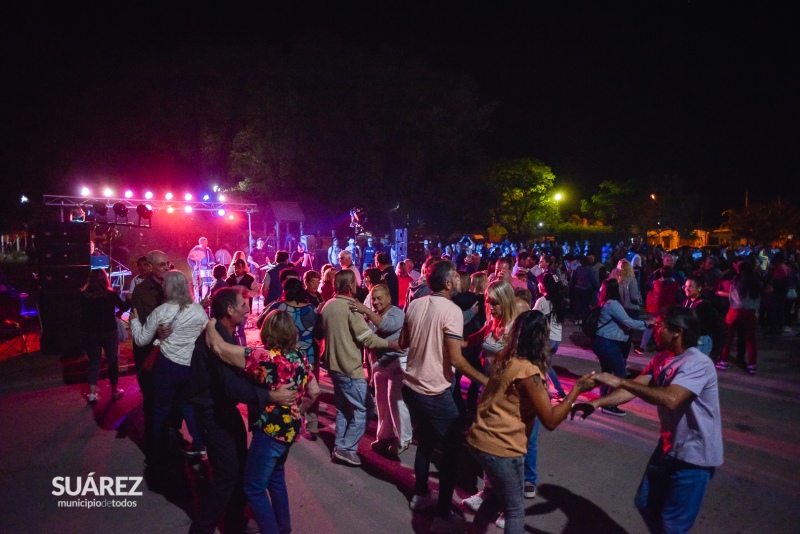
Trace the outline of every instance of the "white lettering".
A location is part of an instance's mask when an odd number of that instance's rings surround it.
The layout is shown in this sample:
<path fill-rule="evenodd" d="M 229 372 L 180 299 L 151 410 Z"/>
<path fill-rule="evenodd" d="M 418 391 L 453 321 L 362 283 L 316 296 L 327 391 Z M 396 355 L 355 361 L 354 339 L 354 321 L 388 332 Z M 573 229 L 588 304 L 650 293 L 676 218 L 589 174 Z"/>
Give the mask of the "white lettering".
<path fill-rule="evenodd" d="M 81 495 L 82 496 L 86 496 L 90 492 L 97 496 L 98 494 L 96 483 L 93 477 L 95 473 L 93 472 L 87 476 Z"/>
<path fill-rule="evenodd" d="M 141 491 L 136 491 L 143 479 L 143 477 L 138 476 L 136 477 L 128 477 L 128 480 L 135 482 L 128 493 L 128 496 L 141 496 L 143 495 Z"/>
<path fill-rule="evenodd" d="M 127 477 L 116 477 L 116 487 L 114 495 L 117 496 L 128 496 L 126 489 L 125 481 L 127 480 Z"/>
<path fill-rule="evenodd" d="M 100 477 L 100 495 L 114 495 L 113 489 L 114 479 L 111 477 Z"/>
<path fill-rule="evenodd" d="M 64 494 L 64 488 L 62 483 L 65 477 L 53 477 L 52 484 L 55 489 L 51 493 L 56 496 L 60 496 Z"/>
<path fill-rule="evenodd" d="M 70 477 L 65 477 L 65 481 L 66 493 L 71 496 L 76 496 L 80 494 L 81 490 L 81 477 L 76 477 L 75 483 L 75 487 L 73 490 L 71 482 L 72 478 Z"/>

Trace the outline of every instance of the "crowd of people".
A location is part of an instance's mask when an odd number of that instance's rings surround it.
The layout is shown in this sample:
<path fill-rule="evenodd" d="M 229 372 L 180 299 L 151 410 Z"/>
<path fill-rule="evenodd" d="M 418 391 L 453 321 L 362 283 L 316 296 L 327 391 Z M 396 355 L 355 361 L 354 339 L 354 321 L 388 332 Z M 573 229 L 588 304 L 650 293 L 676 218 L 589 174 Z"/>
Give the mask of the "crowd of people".
<path fill-rule="evenodd" d="M 778 336 L 796 315 L 797 266 L 794 255 L 781 250 L 722 250 L 720 255 L 693 256 L 690 248 L 673 255 L 658 247 L 603 247 L 598 255 L 588 243 L 573 248 L 551 244 L 478 246 L 466 237 L 451 246 L 428 248 L 422 267 L 367 244 L 336 251 L 318 273 L 302 249 L 293 261 L 287 251 L 276 251 L 274 262 L 253 252 L 232 254 L 229 265 L 213 264 L 208 292 L 194 292 L 207 273 L 191 277 L 171 268 L 165 253 L 156 250 L 138 260 L 129 301 L 118 299 L 102 270 L 95 270 L 81 296 L 86 349 L 90 362 L 88 402 L 98 402 L 97 381 L 101 350 L 106 350 L 113 401 L 125 394 L 117 385 L 118 325 L 113 318 L 129 308 L 136 372 L 143 399 L 145 464 L 156 469 L 182 461 L 181 457 L 207 455 L 214 475 L 189 532 L 213 532 L 222 519 L 231 525 L 245 522 L 244 507 L 247 502 L 260 532 L 292 531 L 284 469 L 291 445 L 298 439 L 318 440 L 319 380 L 323 368 L 332 383 L 336 416 L 332 462 L 360 467 L 358 448 L 374 405 L 379 423 L 372 450 L 393 457 L 404 453 L 415 439 L 413 512 L 435 509 L 431 532 L 463 531 L 466 527 L 451 505 L 464 442 L 485 473 L 482 490 L 462 503 L 476 512 L 475 525 L 494 519 L 507 533 L 524 531 L 524 500 L 536 496 L 539 426 L 553 430 L 571 413 L 585 417 L 597 408 L 607 415 L 625 416 L 619 405 L 637 397 L 657 406 L 663 432 L 635 500 L 652 531 L 677 532 L 691 528 L 714 468 L 723 462 L 715 363 L 718 370 L 728 369 L 737 335 L 739 357 L 747 356 L 747 372 L 756 374 L 756 333 L 759 323 Z M 596 308 L 597 326 L 590 340 L 602 373 L 582 376 L 567 393 L 552 367 L 566 321 L 587 322 Z M 652 340 L 659 352 L 638 379 L 627 380 L 626 361 L 630 350 L 647 351 Z M 263 299 L 264 309 L 256 321 L 263 347 L 250 348 L 243 333 L 254 299 Z M 436 447 L 441 450 L 438 492 L 429 487 L 430 464 Z M 253 440 L 247 452 L 246 428 L 235 407 L 247 403 Z M 207 268 L 215 257 L 200 249 L 188 258 Z M 600 385 L 601 398 L 579 404 L 578 396 Z M 179 430 L 184 420 L 193 442 L 187 444 Z M 636 349 L 630 335 L 645 331 Z M 462 378 L 469 382 L 466 397 L 462 394 Z M 677 487 L 676 475 L 690 473 Z"/>

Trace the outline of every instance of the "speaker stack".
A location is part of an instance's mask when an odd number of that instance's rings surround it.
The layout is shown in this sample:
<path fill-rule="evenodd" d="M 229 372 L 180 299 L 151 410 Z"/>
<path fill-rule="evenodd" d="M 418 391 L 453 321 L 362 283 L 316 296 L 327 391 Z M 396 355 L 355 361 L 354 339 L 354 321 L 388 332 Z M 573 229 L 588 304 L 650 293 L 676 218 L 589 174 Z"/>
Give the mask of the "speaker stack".
<path fill-rule="evenodd" d="M 35 236 L 39 270 L 39 281 L 40 289 L 39 310 L 42 326 L 41 349 L 44 354 L 57 354 L 72 355 L 81 353 L 79 294 L 81 289 L 86 282 L 90 271 L 90 224 L 78 222 L 49 222 L 41 224 Z"/>

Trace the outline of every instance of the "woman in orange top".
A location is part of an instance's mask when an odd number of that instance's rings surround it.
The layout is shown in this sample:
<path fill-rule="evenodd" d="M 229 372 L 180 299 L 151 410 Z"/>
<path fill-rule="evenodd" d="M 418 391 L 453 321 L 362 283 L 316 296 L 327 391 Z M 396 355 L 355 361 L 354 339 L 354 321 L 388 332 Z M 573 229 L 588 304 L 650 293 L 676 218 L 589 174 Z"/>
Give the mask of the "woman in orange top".
<path fill-rule="evenodd" d="M 545 428 L 552 431 L 566 418 L 580 393 L 590 390 L 594 387 L 593 372 L 581 377 L 562 403 L 552 406 L 546 384 L 546 376 L 550 363 L 549 321 L 541 312 L 533 310 L 519 315 L 513 324 L 505 349 L 499 354 L 478 408 L 477 420 L 470 429 L 467 440 L 472 454 L 482 466 L 491 483 L 493 498 L 487 498 L 474 521 L 481 527 L 492 511 L 490 506 L 499 500 L 505 517 L 504 534 L 525 532 L 524 491 L 524 457 L 527 450 L 528 438 L 537 416 Z"/>

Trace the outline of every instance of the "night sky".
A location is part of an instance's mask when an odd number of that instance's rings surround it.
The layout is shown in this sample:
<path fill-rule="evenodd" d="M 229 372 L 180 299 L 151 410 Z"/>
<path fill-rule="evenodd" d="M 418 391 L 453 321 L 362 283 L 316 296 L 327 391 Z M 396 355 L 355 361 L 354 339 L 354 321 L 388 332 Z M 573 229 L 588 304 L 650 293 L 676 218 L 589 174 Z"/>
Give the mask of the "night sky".
<path fill-rule="evenodd" d="M 570 193 L 562 209 L 576 211 L 578 198 L 588 198 L 601 180 L 662 180 L 678 176 L 698 189 L 707 221 L 712 223 L 726 207 L 742 207 L 746 190 L 752 201 L 797 200 L 798 49 L 795 14 L 781 8 L 747 10 L 688 2 L 614 4 L 613 9 L 599 3 L 565 3 L 556 8 L 514 8 L 509 4 L 466 8 L 457 4 L 372 3 L 361 6 L 327 3 L 323 7 L 301 2 L 275 4 L 256 13 L 236 4 L 191 6 L 169 12 L 132 3 L 94 8 L 72 6 L 66 13 L 28 7 L 28 13 L 6 16 L 2 26 L 2 145 L 0 149 L 6 212 L 20 195 L 74 194 L 74 169 L 93 167 L 92 139 L 100 135 L 115 115 L 130 113 L 135 96 L 120 86 L 120 73 L 136 67 L 143 77 L 172 68 L 159 61 L 173 50 L 195 46 L 292 46 L 306 37 L 333 36 L 352 47 L 396 49 L 439 69 L 465 74 L 476 82 L 482 101 L 497 103 L 491 130 L 482 143 L 492 159 L 532 156 L 552 166 L 558 185 Z M 96 171 L 114 175 L 106 153 Z"/>

